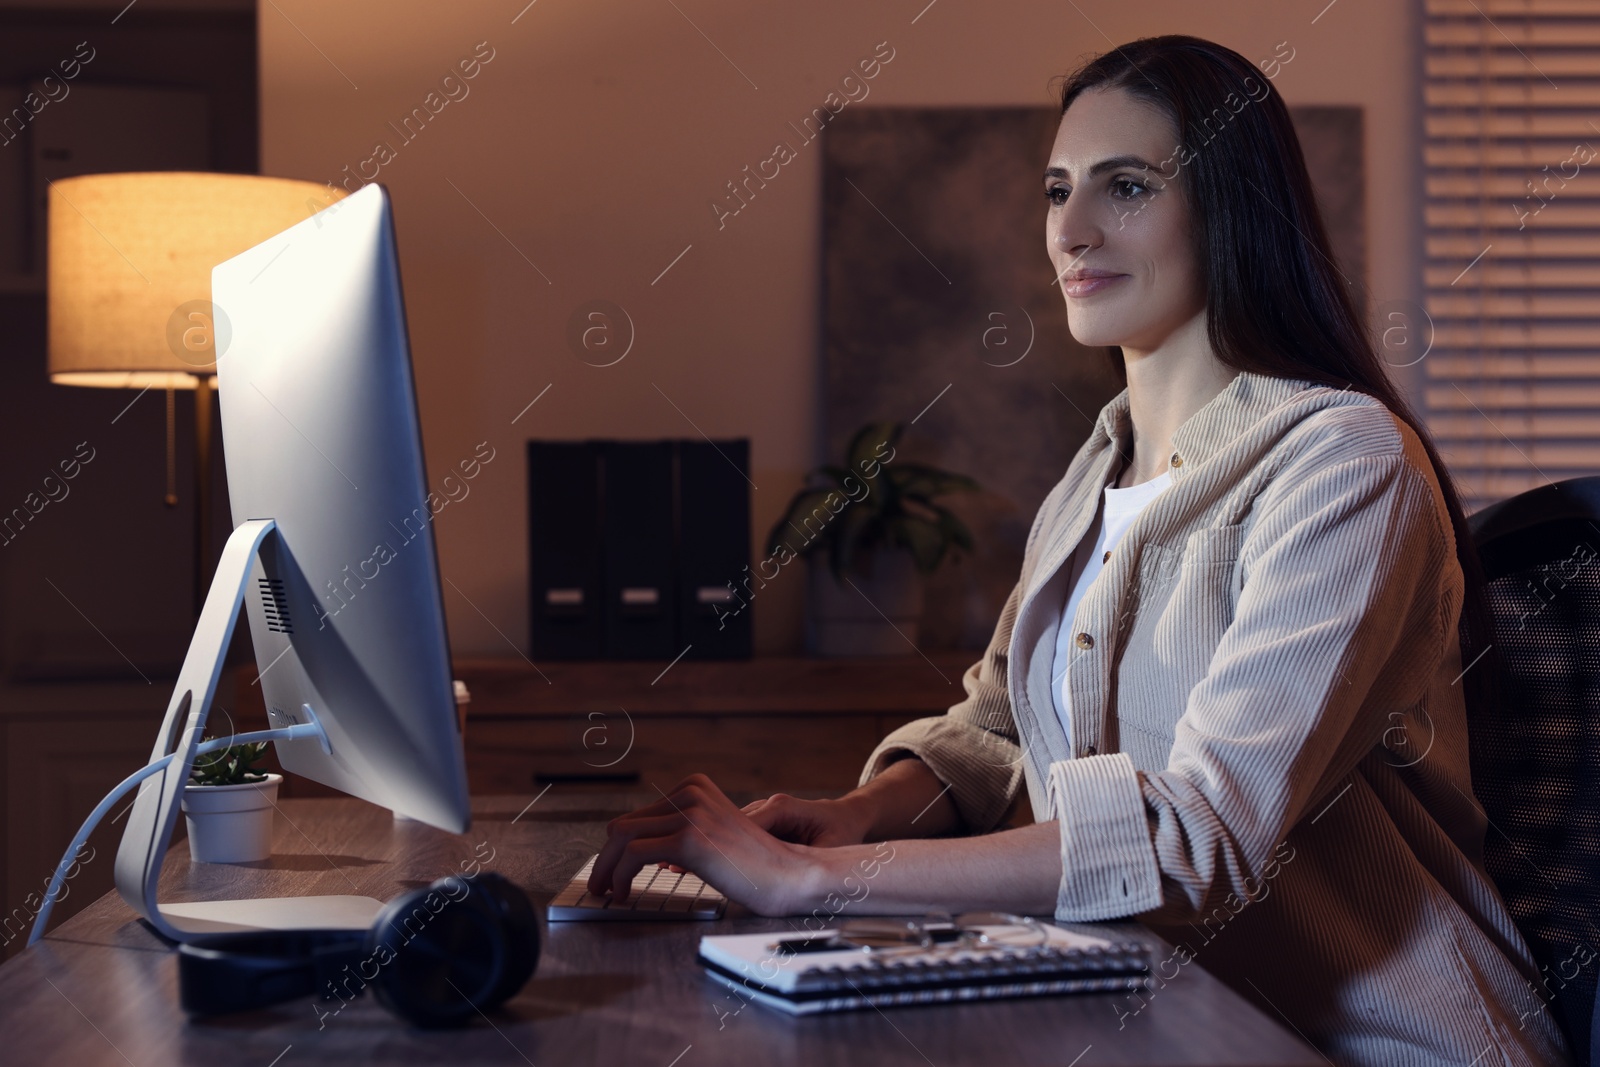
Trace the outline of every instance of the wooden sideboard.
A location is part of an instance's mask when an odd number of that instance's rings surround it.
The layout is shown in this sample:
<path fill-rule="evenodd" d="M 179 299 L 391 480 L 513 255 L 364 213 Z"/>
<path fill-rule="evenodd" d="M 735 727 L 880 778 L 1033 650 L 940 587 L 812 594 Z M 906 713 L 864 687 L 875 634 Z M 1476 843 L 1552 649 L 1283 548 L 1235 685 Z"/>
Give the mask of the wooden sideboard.
<path fill-rule="evenodd" d="M 600 661 L 529 663 L 522 660 L 457 660 L 454 673 L 469 689 L 464 738 L 472 794 L 537 792 L 549 784 L 581 788 L 669 787 L 692 772 L 706 772 L 727 791 L 848 790 L 854 786 L 867 756 L 880 738 L 906 721 L 941 713 L 964 696 L 960 675 L 982 654 L 974 651 L 948 651 L 902 657 L 843 659 L 761 657 L 739 661 L 620 662 Z M 266 722 L 250 666 L 239 677 L 241 729 Z M 330 795 L 316 784 L 292 778 L 285 782 L 286 796 Z"/>
<path fill-rule="evenodd" d="M 150 758 L 172 690 L 172 679 L 153 678 L 147 681 L 0 682 L 0 892 L 0 960 L 21 949 L 61 855 L 86 816 L 109 790 Z M 121 809 L 97 829 L 54 910 L 54 922 L 62 921 L 113 888 L 112 863 L 123 830 Z M 217 695 L 218 705 L 232 706 L 232 677 L 225 677 Z"/>

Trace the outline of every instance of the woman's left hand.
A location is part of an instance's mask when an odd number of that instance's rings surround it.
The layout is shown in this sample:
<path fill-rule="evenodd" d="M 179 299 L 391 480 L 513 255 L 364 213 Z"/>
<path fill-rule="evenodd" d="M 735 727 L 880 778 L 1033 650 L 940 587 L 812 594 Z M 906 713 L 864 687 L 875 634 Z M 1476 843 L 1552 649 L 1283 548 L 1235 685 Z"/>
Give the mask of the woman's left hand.
<path fill-rule="evenodd" d="M 667 863 L 690 870 L 731 899 L 762 915 L 775 916 L 801 911 L 815 866 L 814 848 L 780 840 L 757 825 L 705 775 L 696 773 L 683 780 L 658 801 L 610 821 L 607 841 L 600 851 L 588 882 L 589 891 L 601 896 L 608 890 L 625 901 L 636 873 L 648 864 Z"/>

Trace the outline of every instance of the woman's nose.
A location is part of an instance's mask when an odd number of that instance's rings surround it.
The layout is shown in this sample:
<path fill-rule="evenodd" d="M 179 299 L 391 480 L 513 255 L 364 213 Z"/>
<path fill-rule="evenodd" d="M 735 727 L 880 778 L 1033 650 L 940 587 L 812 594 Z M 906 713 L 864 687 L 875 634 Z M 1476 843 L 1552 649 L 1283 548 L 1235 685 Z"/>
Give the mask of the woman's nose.
<path fill-rule="evenodd" d="M 1104 239 L 1103 231 L 1090 217 L 1081 202 L 1075 205 L 1070 197 L 1060 216 L 1053 237 L 1056 251 L 1078 258 L 1102 244 Z"/>

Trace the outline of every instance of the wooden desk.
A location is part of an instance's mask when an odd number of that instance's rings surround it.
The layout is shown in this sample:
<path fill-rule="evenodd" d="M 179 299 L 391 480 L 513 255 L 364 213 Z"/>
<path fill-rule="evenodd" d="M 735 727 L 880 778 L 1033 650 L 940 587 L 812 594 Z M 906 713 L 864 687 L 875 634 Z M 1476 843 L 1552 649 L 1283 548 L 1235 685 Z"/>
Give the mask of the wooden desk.
<path fill-rule="evenodd" d="M 405 1063 L 699 1067 L 713 1064 L 1040 1065 L 1181 1064 L 1321 1065 L 1320 1055 L 1192 963 L 1146 998 L 1107 994 L 856 1012 L 800 1020 L 742 1001 L 704 976 L 693 960 L 698 937 L 707 932 L 788 931 L 790 921 L 755 917 L 737 908 L 718 923 L 581 923 L 547 927 L 537 975 L 502 1012 L 463 1031 L 425 1032 L 407 1029 L 366 996 L 319 1020 L 341 1002 L 306 999 L 205 1023 L 187 1023 L 177 1006 L 175 956 L 110 893 L 0 968 L 0 1028 L 8 1062 L 135 1067 Z M 605 821 L 648 798 L 645 794 L 572 794 L 553 789 L 530 806 L 530 797 L 476 797 L 474 828 L 459 837 L 393 818 L 382 810 L 350 799 L 283 801 L 271 861 L 255 866 L 191 866 L 182 843 L 169 854 L 162 877 L 162 899 L 359 892 L 384 899 L 455 871 L 485 841 L 495 852 L 489 866 L 523 886 L 542 906 L 603 841 Z M 1161 943 L 1131 923 L 1117 932 Z"/>

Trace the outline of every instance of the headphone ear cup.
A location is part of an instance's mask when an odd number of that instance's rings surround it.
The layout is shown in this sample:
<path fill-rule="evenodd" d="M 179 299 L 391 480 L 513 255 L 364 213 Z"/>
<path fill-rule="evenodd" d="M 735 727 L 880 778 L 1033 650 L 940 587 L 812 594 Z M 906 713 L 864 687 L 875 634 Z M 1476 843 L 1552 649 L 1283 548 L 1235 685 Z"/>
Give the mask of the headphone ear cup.
<path fill-rule="evenodd" d="M 345 972 L 362 967 L 363 936 L 358 932 L 331 930 L 299 930 L 209 934 L 179 945 L 177 960 L 180 1005 L 190 1016 L 199 1017 L 257 1008 L 313 993 L 331 996 L 342 967 Z M 352 996 L 361 992 L 359 982 L 354 990 L 346 989 Z"/>
<path fill-rule="evenodd" d="M 515 996 L 535 972 L 540 952 L 540 932 L 537 914 L 526 893 L 508 879 L 495 872 L 485 872 L 468 879 L 474 895 L 482 894 L 496 911 L 502 924 L 504 941 L 508 950 L 505 968 L 485 1008 L 496 1007 Z"/>
<path fill-rule="evenodd" d="M 379 914 L 368 936 L 368 950 L 380 965 L 378 977 L 371 983 L 374 995 L 386 1008 L 415 1025 L 428 1028 L 460 1026 L 494 1003 L 494 992 L 501 987 L 511 954 L 500 912 L 483 893 L 472 893 L 468 879 L 449 877 L 390 901 Z"/>

